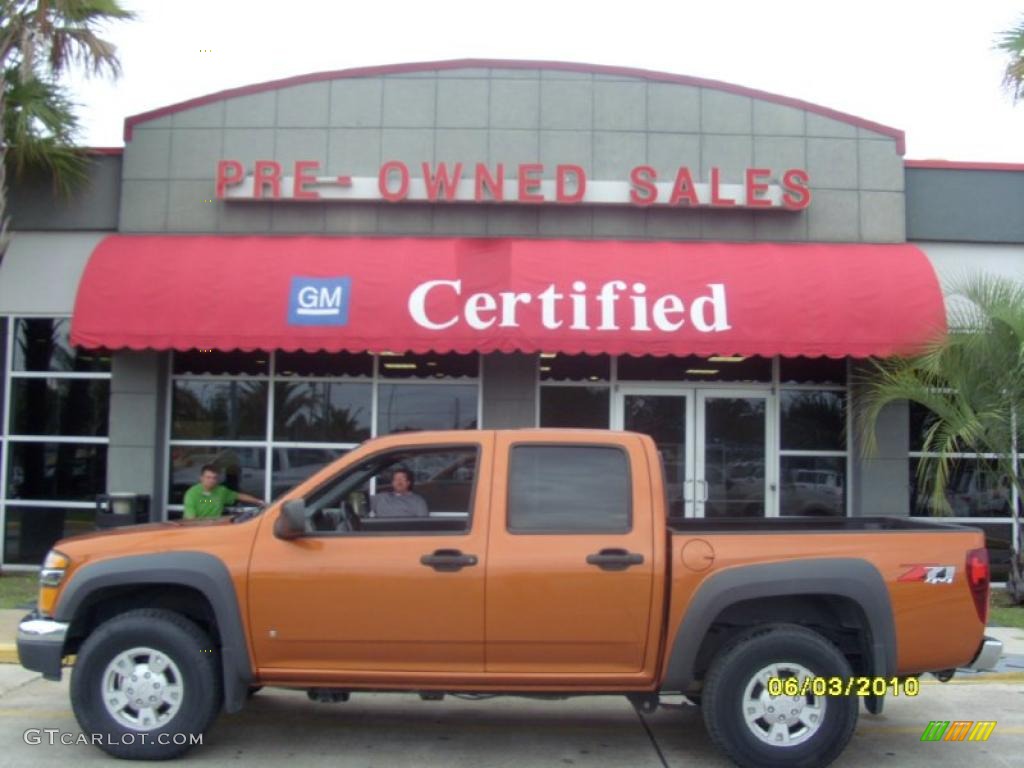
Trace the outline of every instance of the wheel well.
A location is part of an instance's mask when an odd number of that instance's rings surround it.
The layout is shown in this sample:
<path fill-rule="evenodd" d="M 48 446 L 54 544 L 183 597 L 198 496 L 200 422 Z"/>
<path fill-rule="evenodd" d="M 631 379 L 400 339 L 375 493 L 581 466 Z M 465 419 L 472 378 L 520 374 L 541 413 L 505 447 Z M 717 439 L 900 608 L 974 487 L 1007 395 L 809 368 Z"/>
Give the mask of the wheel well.
<path fill-rule="evenodd" d="M 751 628 L 762 625 L 784 623 L 800 625 L 818 633 L 834 644 L 847 659 L 855 675 L 871 675 L 872 671 L 870 626 L 862 609 L 852 598 L 836 595 L 802 595 L 760 598 L 741 601 L 727 606 L 715 618 L 704 637 L 695 660 L 693 680 L 702 680 L 715 655 Z"/>
<path fill-rule="evenodd" d="M 221 640 L 215 614 L 209 601 L 203 593 L 197 589 L 179 584 L 144 584 L 101 588 L 88 595 L 70 623 L 64 654 L 72 654 L 76 652 L 84 639 L 99 625 L 120 614 L 139 608 L 156 608 L 168 610 L 183 615 L 192 621 L 209 635 L 215 646 L 220 647 Z"/>

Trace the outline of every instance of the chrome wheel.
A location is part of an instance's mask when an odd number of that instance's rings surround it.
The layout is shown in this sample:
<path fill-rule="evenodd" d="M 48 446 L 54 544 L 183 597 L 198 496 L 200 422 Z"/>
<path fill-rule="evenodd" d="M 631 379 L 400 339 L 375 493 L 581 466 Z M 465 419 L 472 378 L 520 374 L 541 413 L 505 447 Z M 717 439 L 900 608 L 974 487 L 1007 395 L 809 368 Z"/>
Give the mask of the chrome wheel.
<path fill-rule="evenodd" d="M 164 652 L 148 647 L 136 647 L 120 653 L 108 664 L 102 677 L 102 696 L 107 711 L 118 724 L 136 731 L 148 731 L 156 729 L 171 721 L 180 709 L 184 693 L 184 685 L 182 675 L 177 665 Z"/>
<path fill-rule="evenodd" d="M 823 723 L 827 703 L 825 696 L 816 696 L 810 692 L 796 696 L 786 695 L 773 696 L 769 694 L 768 681 L 775 678 L 781 679 L 794 678 L 802 683 L 815 677 L 812 672 L 800 664 L 789 662 L 777 662 L 763 667 L 751 677 L 745 688 L 742 703 L 743 718 L 749 730 L 762 742 L 777 747 L 792 747 L 807 741 L 816 733 Z"/>

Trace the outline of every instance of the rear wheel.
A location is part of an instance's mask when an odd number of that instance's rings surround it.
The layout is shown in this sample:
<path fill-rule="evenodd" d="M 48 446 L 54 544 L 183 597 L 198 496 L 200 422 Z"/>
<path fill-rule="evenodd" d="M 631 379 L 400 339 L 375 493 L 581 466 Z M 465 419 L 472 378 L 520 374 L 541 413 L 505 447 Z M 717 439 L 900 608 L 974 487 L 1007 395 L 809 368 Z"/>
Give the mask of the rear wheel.
<path fill-rule="evenodd" d="M 191 621 L 174 612 L 143 608 L 125 613 L 102 624 L 84 642 L 78 652 L 71 679 L 71 701 L 75 716 L 82 729 L 102 750 L 118 758 L 141 759 L 169 759 L 187 751 L 213 720 L 221 705 L 221 683 L 217 652 L 207 635 Z"/>
<path fill-rule="evenodd" d="M 702 711 L 709 734 L 716 745 L 739 765 L 751 768 L 809 768 L 828 765 L 841 753 L 852 736 L 858 717 L 858 702 L 855 696 L 817 696 L 810 690 L 799 695 L 773 695 L 768 691 L 771 678 L 806 680 L 816 677 L 848 679 L 852 673 L 849 663 L 834 645 L 817 633 L 795 625 L 776 625 L 758 629 L 724 649 L 713 661 L 704 682 Z"/>

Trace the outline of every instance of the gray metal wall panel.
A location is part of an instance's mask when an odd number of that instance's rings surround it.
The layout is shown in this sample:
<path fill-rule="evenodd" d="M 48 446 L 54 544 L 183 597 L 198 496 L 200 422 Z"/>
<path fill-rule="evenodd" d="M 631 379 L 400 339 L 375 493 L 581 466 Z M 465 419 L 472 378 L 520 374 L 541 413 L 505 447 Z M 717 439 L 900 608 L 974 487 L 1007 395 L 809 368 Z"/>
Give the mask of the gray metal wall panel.
<path fill-rule="evenodd" d="M 125 179 L 134 189 L 122 205 L 123 231 L 240 232 L 276 232 L 462 235 L 732 240 L 803 240 L 899 242 L 905 238 L 901 201 L 858 195 L 869 192 L 903 196 L 903 165 L 893 138 L 808 112 L 715 89 L 582 72 L 472 68 L 463 70 L 426 71 L 285 87 L 268 96 L 249 95 L 198 108 L 204 111 L 191 118 L 182 113 L 138 124 L 125 150 Z M 689 166 L 698 180 L 706 180 L 711 166 L 722 168 L 728 183 L 742 183 L 741 170 L 754 164 L 780 172 L 794 166 L 811 168 L 812 191 L 821 193 L 805 212 L 658 211 L 647 225 L 647 211 L 592 208 L 586 216 L 560 216 L 508 206 L 467 206 L 466 214 L 432 216 L 428 207 L 363 204 L 355 219 L 344 214 L 345 204 L 331 203 L 315 213 L 282 202 L 253 219 L 236 211 L 240 204 L 202 202 L 213 197 L 213 155 L 252 163 L 254 152 L 286 164 L 299 158 L 320 160 L 322 175 L 373 173 L 382 160 L 405 160 L 418 177 L 420 161 L 504 162 L 510 180 L 519 162 L 543 162 L 549 179 L 556 163 L 578 162 L 592 179 L 625 178 L 631 166 L 649 163 L 663 180 L 671 180 L 680 164 Z M 152 188 L 154 170 L 170 162 L 160 190 Z M 261 130 L 260 149 L 240 136 L 247 129 Z M 175 148 L 191 148 L 179 162 Z"/>
<path fill-rule="evenodd" d="M 167 354 L 154 352 L 117 351 L 112 356 L 112 366 L 107 484 L 109 492 L 145 493 L 151 496 L 151 519 L 159 519 L 164 507 L 161 488 L 163 457 L 163 427 L 165 366 L 163 362 Z"/>
<path fill-rule="evenodd" d="M 8 200 L 11 230 L 116 230 L 118 226 L 119 204 L 121 193 L 122 160 L 120 156 L 101 155 L 91 157 L 86 183 L 68 198 L 54 192 L 52 180 L 38 176 L 19 181 L 13 180 Z"/>
<path fill-rule="evenodd" d="M 907 239 L 912 240 L 925 240 L 1004 243 L 1024 243 L 1024 172 L 906 168 Z"/>
<path fill-rule="evenodd" d="M 482 356 L 482 429 L 496 429 L 534 427 L 536 420 L 537 375 L 537 357 L 533 355 L 496 353 Z"/>

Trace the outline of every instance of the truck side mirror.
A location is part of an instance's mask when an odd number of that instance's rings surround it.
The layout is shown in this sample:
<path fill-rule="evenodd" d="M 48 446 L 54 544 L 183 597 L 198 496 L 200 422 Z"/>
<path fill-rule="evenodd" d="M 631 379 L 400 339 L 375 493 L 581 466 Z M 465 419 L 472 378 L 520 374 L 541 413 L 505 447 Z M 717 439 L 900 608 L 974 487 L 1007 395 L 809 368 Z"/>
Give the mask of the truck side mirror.
<path fill-rule="evenodd" d="M 289 540 L 301 537 L 306 533 L 306 510 L 304 498 L 290 500 L 284 503 L 274 525 L 274 534 L 277 538 Z"/>

